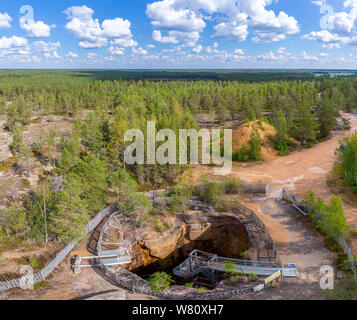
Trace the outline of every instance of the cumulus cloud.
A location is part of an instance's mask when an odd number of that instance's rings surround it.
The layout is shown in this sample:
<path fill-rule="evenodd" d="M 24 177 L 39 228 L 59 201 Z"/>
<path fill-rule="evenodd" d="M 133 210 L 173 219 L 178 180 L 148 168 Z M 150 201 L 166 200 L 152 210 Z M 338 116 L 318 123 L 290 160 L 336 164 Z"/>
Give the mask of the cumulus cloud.
<path fill-rule="evenodd" d="M 337 43 L 330 43 L 328 44 L 322 44 L 322 47 L 326 49 L 338 49 L 342 47 Z"/>
<path fill-rule="evenodd" d="M 153 40 L 154 40 L 161 43 L 172 44 L 177 44 L 179 41 L 175 38 L 172 36 L 162 36 L 161 31 L 158 30 L 154 30 L 152 36 Z"/>
<path fill-rule="evenodd" d="M 57 51 L 61 46 L 61 42 L 52 42 L 36 41 L 31 44 L 29 43 L 27 38 L 21 37 L 13 36 L 11 37 L 2 37 L 0 40 L 0 57 L 4 58 L 5 56 L 8 61 L 13 61 L 23 63 L 38 63 L 44 60 L 44 59 L 61 60 L 62 58 Z"/>
<path fill-rule="evenodd" d="M 146 13 L 151 20 L 152 25 L 156 28 L 163 30 L 173 30 L 185 32 L 201 31 L 205 28 L 206 24 L 202 18 L 198 17 L 195 11 L 188 8 L 181 8 L 176 5 L 181 1 L 173 0 L 164 0 L 162 1 L 155 2 L 147 5 Z"/>
<path fill-rule="evenodd" d="M 138 44 L 135 40 L 131 39 L 127 39 L 125 38 L 123 39 L 119 38 L 109 42 L 113 45 L 125 48 L 130 47 L 134 47 L 138 45 Z"/>
<path fill-rule="evenodd" d="M 326 5 L 325 1 L 312 1 L 312 3 L 321 7 L 321 13 L 325 14 L 321 23 L 322 30 L 318 31 L 313 31 L 303 36 L 303 39 L 312 40 L 316 40 L 325 44 L 325 48 L 336 48 L 340 44 L 348 44 L 357 45 L 357 0 L 345 0 L 343 3 L 343 7 L 344 11 L 334 12 L 332 7 Z M 326 9 L 329 9 L 330 13 L 326 14 Z"/>
<path fill-rule="evenodd" d="M 35 38 L 50 37 L 51 33 L 51 27 L 43 22 L 41 21 L 36 21 L 38 22 L 32 21 L 31 20 L 26 23 L 22 24 L 22 28 L 27 31 L 27 36 L 30 37 Z"/>
<path fill-rule="evenodd" d="M 219 24 L 214 27 L 214 29 L 216 32 L 213 36 L 214 38 L 230 40 L 239 42 L 244 41 L 246 40 L 249 33 L 248 30 L 248 25 L 244 25 L 237 24 L 235 21 L 227 23 L 225 22 Z"/>
<path fill-rule="evenodd" d="M 109 51 L 110 55 L 114 56 L 117 55 L 124 55 L 125 51 L 125 49 L 124 48 L 120 48 L 111 46 L 111 47 L 108 48 L 108 53 Z"/>
<path fill-rule="evenodd" d="M 4 12 L 6 13 L 0 13 L 0 29 L 7 29 L 11 28 L 11 24 L 9 23 L 13 20 L 12 19 L 8 14 L 8 13 Z"/>
<path fill-rule="evenodd" d="M 42 41 L 37 41 L 32 44 L 33 49 L 37 52 L 48 53 L 54 52 L 59 48 L 61 47 L 61 43 L 59 42 L 47 42 L 49 43 Z"/>
<path fill-rule="evenodd" d="M 154 33 L 152 38 L 156 41 L 170 43 L 184 42 L 184 41 L 173 37 L 169 32 L 176 31 L 190 33 L 194 32 L 201 33 L 206 26 L 206 20 L 214 21 L 220 20 L 214 27 L 215 32 L 213 36 L 214 38 L 231 40 L 240 42 L 246 40 L 250 32 L 254 35 L 253 41 L 258 42 L 266 42 L 279 41 L 285 39 L 288 35 L 292 35 L 300 32 L 299 25 L 295 18 L 282 11 L 277 14 L 272 10 L 265 8 L 269 5 L 272 4 L 273 0 L 181 0 L 163 0 L 148 4 L 146 12 L 155 30 L 160 33 Z M 168 35 L 162 36 L 160 32 L 168 32 Z"/>
<path fill-rule="evenodd" d="M 147 55 L 148 53 L 148 51 L 140 47 L 136 49 L 134 46 L 132 49 L 132 53 L 136 55 Z"/>
<path fill-rule="evenodd" d="M 66 25 L 66 29 L 73 33 L 79 41 L 79 47 L 87 49 L 99 48 L 106 47 L 111 39 L 111 43 L 113 46 L 124 47 L 129 47 L 136 46 L 137 42 L 132 39 L 131 26 L 131 21 L 122 19 L 123 18 L 107 19 L 100 24 L 99 20 L 93 18 L 94 13 L 93 9 L 89 8 L 85 5 L 80 7 L 76 6 L 71 7 L 64 11 L 69 21 Z"/>
<path fill-rule="evenodd" d="M 328 43 L 334 43 L 341 42 L 339 43 L 347 44 L 351 42 L 352 38 L 350 38 L 346 36 L 342 36 L 336 33 L 331 33 L 330 31 L 326 30 L 322 30 L 320 31 L 313 31 L 308 34 L 307 34 L 302 37 L 303 39 L 312 40 L 317 40 L 321 42 Z"/>
<path fill-rule="evenodd" d="M 27 39 L 22 37 L 13 36 L 9 38 L 8 38 L 4 36 L 0 40 L 0 49 L 9 49 L 19 47 L 23 47 L 27 45 L 28 43 Z"/>

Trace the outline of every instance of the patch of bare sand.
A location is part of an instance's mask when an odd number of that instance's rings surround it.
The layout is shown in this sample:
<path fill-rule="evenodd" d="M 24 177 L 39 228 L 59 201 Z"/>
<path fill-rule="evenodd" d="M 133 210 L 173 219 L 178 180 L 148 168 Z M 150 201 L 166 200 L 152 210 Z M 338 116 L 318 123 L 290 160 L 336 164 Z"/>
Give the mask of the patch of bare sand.
<path fill-rule="evenodd" d="M 260 209 L 259 204 L 251 200 L 246 200 L 242 201 L 243 206 L 244 205 L 248 208 L 254 211 L 266 226 L 271 236 L 274 240 L 274 242 L 284 244 L 286 244 L 290 242 L 290 238 L 289 233 L 285 226 L 275 220 L 270 216 L 263 213 Z"/>
<path fill-rule="evenodd" d="M 249 143 L 251 139 L 252 132 L 256 127 L 261 140 L 261 155 L 264 160 L 267 161 L 275 159 L 277 157 L 277 153 L 269 137 L 275 136 L 277 132 L 274 127 L 264 122 L 257 121 L 248 122 L 244 124 L 237 129 L 233 131 L 232 139 L 233 145 L 233 152 L 238 152 L 244 147 L 249 147 Z"/>

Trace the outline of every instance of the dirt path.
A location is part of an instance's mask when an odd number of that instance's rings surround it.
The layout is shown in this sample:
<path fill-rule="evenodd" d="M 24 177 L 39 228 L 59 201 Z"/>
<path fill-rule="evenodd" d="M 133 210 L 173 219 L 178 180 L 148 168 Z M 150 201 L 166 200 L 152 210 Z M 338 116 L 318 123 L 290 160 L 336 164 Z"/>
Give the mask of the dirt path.
<path fill-rule="evenodd" d="M 322 276 L 319 272 L 321 267 L 326 265 L 333 266 L 335 258 L 335 255 L 326 249 L 320 236 L 315 230 L 306 227 L 301 218 L 291 206 L 277 202 L 274 198 L 257 199 L 253 201 L 257 203 L 258 209 L 257 213 L 266 224 L 271 231 L 271 234 L 275 242 L 281 259 L 283 264 L 294 263 L 298 265 L 300 275 L 300 279 L 286 279 L 275 289 L 268 289 L 256 295 L 249 295 L 245 299 L 268 299 L 272 300 L 279 299 L 297 300 L 304 299 L 324 299 L 325 297 L 320 289 L 319 280 Z M 270 221 L 274 221 L 273 225 Z"/>
<path fill-rule="evenodd" d="M 259 182 L 270 183 L 271 197 L 276 197 L 278 191 L 283 187 L 302 197 L 311 188 L 316 195 L 326 200 L 332 196 L 326 181 L 327 175 L 332 169 L 336 160 L 335 151 L 340 146 L 340 137 L 339 133 L 334 133 L 332 138 L 315 146 L 312 148 L 293 152 L 289 155 L 268 161 L 257 163 L 243 164 L 235 163 L 232 170 L 231 177 L 239 178 L 252 183 Z M 357 208 L 345 202 L 346 218 L 353 229 L 357 230 Z M 212 175 L 212 168 L 207 168 L 201 169 L 197 168 L 195 172 L 195 176 L 199 177 L 202 171 L 207 175 Z M 351 132 L 357 131 L 357 115 L 351 115 L 351 122 L 352 127 Z M 353 248 L 357 253 L 357 239 L 353 239 Z M 269 228 L 269 218 L 267 224 Z"/>

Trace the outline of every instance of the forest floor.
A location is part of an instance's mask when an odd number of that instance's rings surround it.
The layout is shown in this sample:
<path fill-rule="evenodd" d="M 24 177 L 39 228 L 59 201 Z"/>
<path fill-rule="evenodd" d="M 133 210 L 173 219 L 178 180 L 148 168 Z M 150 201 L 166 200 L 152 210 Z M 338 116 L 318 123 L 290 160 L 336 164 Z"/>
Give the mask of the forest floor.
<path fill-rule="evenodd" d="M 10 148 L 13 138 L 11 133 L 5 129 L 5 115 L 0 118 L 0 209 L 3 207 L 8 207 L 10 203 L 16 199 L 22 194 L 26 193 L 31 187 L 36 185 L 42 172 L 45 171 L 51 172 L 54 168 L 48 161 L 42 161 L 34 155 L 29 158 L 27 169 L 18 170 L 17 165 L 20 161 L 19 157 L 12 154 Z M 71 120 L 66 117 L 58 116 L 46 116 L 40 119 L 32 118 L 29 124 L 22 127 L 25 143 L 30 146 L 34 143 L 39 141 L 41 134 L 42 136 L 52 128 L 56 130 L 56 141 L 57 143 L 62 135 L 67 136 L 71 134 L 73 124 Z"/>

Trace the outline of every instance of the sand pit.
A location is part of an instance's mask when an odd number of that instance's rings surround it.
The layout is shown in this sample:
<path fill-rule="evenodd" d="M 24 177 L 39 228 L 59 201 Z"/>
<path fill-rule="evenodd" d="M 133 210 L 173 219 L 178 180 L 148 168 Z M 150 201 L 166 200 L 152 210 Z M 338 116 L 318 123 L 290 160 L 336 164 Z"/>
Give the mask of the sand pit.
<path fill-rule="evenodd" d="M 261 155 L 263 160 L 267 161 L 275 159 L 277 156 L 277 151 L 275 150 L 270 138 L 271 137 L 275 136 L 277 132 L 276 132 L 275 128 L 265 122 L 261 122 L 257 120 L 258 121 L 253 121 L 245 124 L 233 131 L 233 152 L 237 152 L 241 150 L 241 149 L 245 147 L 249 147 L 249 143 L 251 139 L 251 135 L 255 126 L 258 130 L 261 141 Z"/>

